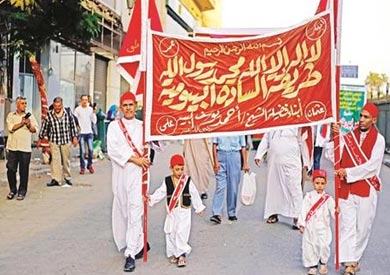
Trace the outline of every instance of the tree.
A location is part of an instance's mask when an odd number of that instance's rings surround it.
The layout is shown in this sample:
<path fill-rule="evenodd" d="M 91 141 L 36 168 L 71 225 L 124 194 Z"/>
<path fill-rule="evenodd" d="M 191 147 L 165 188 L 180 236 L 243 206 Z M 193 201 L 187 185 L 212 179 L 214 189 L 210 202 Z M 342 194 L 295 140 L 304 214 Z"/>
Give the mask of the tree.
<path fill-rule="evenodd" d="M 28 57 L 38 84 L 41 100 L 41 118 L 45 120 L 48 109 L 46 91 L 44 80 L 40 66 L 36 59 L 36 55 L 40 52 L 43 45 L 49 40 L 54 40 L 71 47 L 87 53 L 90 51 L 90 43 L 91 39 L 99 34 L 99 26 L 100 16 L 87 11 L 81 6 L 83 0 L 0 0 L 0 20 L 6 27 L 1 29 L 0 36 L 7 36 L 7 46 L 10 53 Z"/>
<path fill-rule="evenodd" d="M 374 91 L 379 99 L 381 93 L 382 93 L 382 86 L 388 82 L 388 76 L 387 78 L 386 74 L 381 74 L 373 72 L 369 72 L 369 74 L 366 78 L 365 80 L 365 84 L 368 86 L 369 96 L 370 94 L 370 99 L 373 99 L 374 95 Z"/>

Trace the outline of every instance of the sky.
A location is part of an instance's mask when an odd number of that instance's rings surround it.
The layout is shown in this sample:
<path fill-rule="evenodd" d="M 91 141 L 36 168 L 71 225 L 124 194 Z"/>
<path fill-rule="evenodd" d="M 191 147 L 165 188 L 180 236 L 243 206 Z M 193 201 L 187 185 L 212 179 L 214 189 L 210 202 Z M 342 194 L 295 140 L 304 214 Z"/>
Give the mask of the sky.
<path fill-rule="evenodd" d="M 341 84 L 349 84 L 364 85 L 364 81 L 369 72 L 384 73 L 390 78 L 390 42 L 385 43 L 390 37 L 390 0 L 343 0 L 342 13 L 341 54 L 341 65 L 359 65 L 359 79 L 345 78 L 342 79 Z M 314 14 L 320 0 L 222 0 L 222 27 L 231 28 L 253 28 L 276 27 L 286 27 L 294 25 L 308 18 Z"/>

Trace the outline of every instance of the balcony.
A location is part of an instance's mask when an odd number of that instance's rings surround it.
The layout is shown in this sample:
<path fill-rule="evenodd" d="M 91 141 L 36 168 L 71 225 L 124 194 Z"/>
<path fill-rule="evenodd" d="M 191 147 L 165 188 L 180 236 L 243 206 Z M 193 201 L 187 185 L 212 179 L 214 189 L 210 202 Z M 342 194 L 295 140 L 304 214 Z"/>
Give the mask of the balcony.
<path fill-rule="evenodd" d="M 194 2 L 197 6 L 201 12 L 207 11 L 215 9 L 215 0 L 194 0 Z"/>

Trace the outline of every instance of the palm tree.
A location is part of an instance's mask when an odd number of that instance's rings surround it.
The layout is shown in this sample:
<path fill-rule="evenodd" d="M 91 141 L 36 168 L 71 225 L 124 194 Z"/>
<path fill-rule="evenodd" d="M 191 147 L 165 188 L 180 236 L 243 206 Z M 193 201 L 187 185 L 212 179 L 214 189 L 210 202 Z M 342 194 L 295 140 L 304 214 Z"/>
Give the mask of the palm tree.
<path fill-rule="evenodd" d="M 374 96 L 374 91 L 378 97 L 378 99 L 381 93 L 382 87 L 388 80 L 388 76 L 387 78 L 386 74 L 380 74 L 373 72 L 369 72 L 369 74 L 367 77 L 366 76 L 365 83 L 368 87 L 370 98 L 372 100 Z"/>
<path fill-rule="evenodd" d="M 388 85 L 389 81 L 389 77 L 386 74 L 382 73 L 381 76 L 383 82 L 381 87 L 383 86 Z M 380 97 L 386 97 L 386 90 L 382 92 L 382 88 L 381 91 L 379 98 Z M 387 86 L 386 87 L 385 89 L 387 89 Z"/>
<path fill-rule="evenodd" d="M 50 40 L 54 40 L 81 51 L 88 53 L 90 50 L 90 44 L 91 38 L 96 37 L 99 33 L 99 24 L 100 16 L 86 11 L 81 5 L 84 0 L 0 0 L 0 21 L 7 27 L 1 29 L 0 36 L 7 37 L 7 48 L 10 53 L 28 57 L 34 74 L 37 81 L 41 99 L 41 118 L 45 119 L 48 109 L 46 91 L 44 80 L 39 63 L 36 59 L 37 54 L 45 43 Z"/>

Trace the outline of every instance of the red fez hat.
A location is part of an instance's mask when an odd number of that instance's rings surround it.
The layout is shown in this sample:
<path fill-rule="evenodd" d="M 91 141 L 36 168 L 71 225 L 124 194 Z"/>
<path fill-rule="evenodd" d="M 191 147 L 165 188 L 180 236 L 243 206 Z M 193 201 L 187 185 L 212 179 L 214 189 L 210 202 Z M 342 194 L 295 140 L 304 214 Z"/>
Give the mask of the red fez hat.
<path fill-rule="evenodd" d="M 132 101 L 136 102 L 136 99 L 134 93 L 133 93 L 129 91 L 128 91 L 123 94 L 122 95 L 120 98 L 120 104 L 121 106 L 123 102 L 127 100 L 134 100 Z"/>
<path fill-rule="evenodd" d="M 318 170 L 314 170 L 312 174 L 313 179 L 320 177 L 325 178 L 326 180 L 327 176 L 327 172 L 325 170 L 319 169 Z"/>
<path fill-rule="evenodd" d="M 375 118 L 377 117 L 379 113 L 379 108 L 378 110 L 377 106 L 372 103 L 366 103 L 362 109 L 363 110 L 365 110 L 370 113 L 371 116 Z"/>
<path fill-rule="evenodd" d="M 177 165 L 184 165 L 185 162 L 183 156 L 182 156 L 178 154 L 174 155 L 173 155 L 170 160 L 170 167 L 173 167 Z"/>

